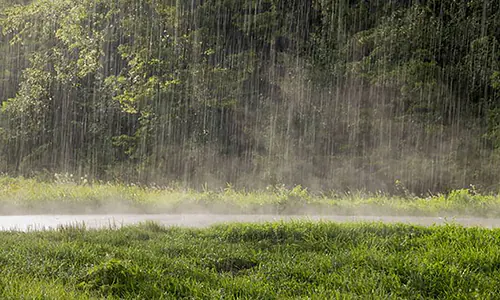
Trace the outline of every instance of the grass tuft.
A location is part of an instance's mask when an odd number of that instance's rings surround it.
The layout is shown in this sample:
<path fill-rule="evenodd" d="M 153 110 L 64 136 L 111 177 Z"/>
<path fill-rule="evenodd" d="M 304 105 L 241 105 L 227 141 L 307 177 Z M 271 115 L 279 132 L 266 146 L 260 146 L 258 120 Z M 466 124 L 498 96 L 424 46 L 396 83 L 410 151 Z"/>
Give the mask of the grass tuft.
<path fill-rule="evenodd" d="M 112 258 L 90 268 L 86 274 L 76 286 L 89 291 L 94 291 L 103 296 L 114 296 L 123 297 L 128 294 L 133 294 L 138 292 L 141 283 L 144 279 L 139 268 L 131 263 L 130 261 L 124 261 Z"/>

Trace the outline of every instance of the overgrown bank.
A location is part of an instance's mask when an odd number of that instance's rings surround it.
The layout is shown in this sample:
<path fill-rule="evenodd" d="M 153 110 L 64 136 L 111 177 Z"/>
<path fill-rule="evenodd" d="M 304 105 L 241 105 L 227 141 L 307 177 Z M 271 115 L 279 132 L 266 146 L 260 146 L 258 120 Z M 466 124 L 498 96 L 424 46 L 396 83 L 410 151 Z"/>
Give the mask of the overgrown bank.
<path fill-rule="evenodd" d="M 159 213 L 205 213 L 228 214 L 264 214 L 361 215 L 467 216 L 488 217 L 495 218 L 500 217 L 500 197 L 496 195 L 482 195 L 472 188 L 452 191 L 450 193 L 418 197 L 410 194 L 405 189 L 400 196 L 363 192 L 341 193 L 332 192 L 328 193 L 311 192 L 300 186 L 288 188 L 284 186 L 271 186 L 264 190 L 252 191 L 237 190 L 228 185 L 225 189 L 213 190 L 206 189 L 196 190 L 177 187 L 144 186 L 113 183 L 89 183 L 83 178 L 77 179 L 67 176 L 58 176 L 56 181 L 43 181 L 22 178 L 0 177 L 0 214 L 6 215 L 21 214 L 50 214 Z"/>
<path fill-rule="evenodd" d="M 276 299 L 308 297 L 315 299 L 357 299 L 361 298 L 380 299 L 394 298 L 415 299 L 497 299 L 500 282 L 500 231 L 477 228 L 465 228 L 451 225 L 428 228 L 406 225 L 311 223 L 282 223 L 225 225 L 202 229 L 164 228 L 152 223 L 115 230 L 87 230 L 81 227 L 63 227 L 55 231 L 22 233 L 16 232 L 0 232 L 0 297 L 4 299 L 36 298 L 67 299 L 107 298 L 188 299 Z"/>

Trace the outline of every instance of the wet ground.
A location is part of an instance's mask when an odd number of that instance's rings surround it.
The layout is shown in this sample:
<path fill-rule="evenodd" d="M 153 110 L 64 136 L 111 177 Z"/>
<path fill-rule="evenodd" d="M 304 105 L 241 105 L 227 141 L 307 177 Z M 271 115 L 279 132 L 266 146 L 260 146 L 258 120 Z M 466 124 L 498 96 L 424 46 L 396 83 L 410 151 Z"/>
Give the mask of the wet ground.
<path fill-rule="evenodd" d="M 289 216 L 267 215 L 237 215 L 189 214 L 153 214 L 149 215 L 141 214 L 117 214 L 115 215 L 31 215 L 9 216 L 0 216 L 0 230 L 37 230 L 55 228 L 62 225 L 79 225 L 84 224 L 88 228 L 115 228 L 127 225 L 137 224 L 142 222 L 153 221 L 166 226 L 202 227 L 229 222 L 259 222 L 301 220 L 317 221 L 352 222 L 375 222 L 415 224 L 427 226 L 454 223 L 466 226 L 480 226 L 490 228 L 496 228 L 500 227 L 500 219 L 466 218 L 415 217 L 377 216 Z"/>

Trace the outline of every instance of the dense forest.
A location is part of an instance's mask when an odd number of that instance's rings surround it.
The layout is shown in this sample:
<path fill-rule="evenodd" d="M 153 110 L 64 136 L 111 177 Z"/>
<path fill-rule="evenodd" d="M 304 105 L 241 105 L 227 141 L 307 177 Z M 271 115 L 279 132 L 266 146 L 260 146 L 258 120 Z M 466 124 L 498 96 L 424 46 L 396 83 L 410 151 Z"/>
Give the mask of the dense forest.
<path fill-rule="evenodd" d="M 257 188 L 280 184 L 304 186 L 314 190 L 360 190 L 390 192 L 434 193 L 474 185 L 483 190 L 498 191 L 500 185 L 500 0 L 90 0 L 0 0 L 0 172 L 11 175 L 40 176 L 66 172 L 93 179 L 162 184 L 176 182 L 191 186 L 223 186 L 228 183 L 236 187 Z"/>

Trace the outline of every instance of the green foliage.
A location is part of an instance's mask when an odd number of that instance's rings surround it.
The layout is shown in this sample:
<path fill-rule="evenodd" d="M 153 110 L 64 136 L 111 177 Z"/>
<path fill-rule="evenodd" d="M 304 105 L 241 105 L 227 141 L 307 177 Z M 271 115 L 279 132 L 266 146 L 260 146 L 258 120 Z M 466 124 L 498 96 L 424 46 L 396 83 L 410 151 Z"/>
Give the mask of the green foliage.
<path fill-rule="evenodd" d="M 189 190 L 179 187 L 164 187 L 153 184 L 149 187 L 130 184 L 96 182 L 84 177 L 78 177 L 68 173 L 52 175 L 53 181 L 20 178 L 0 177 L 0 206 L 3 214 L 18 214 L 19 212 L 37 214 L 67 213 L 71 214 L 92 213 L 175 213 L 262 214 L 301 215 L 315 214 L 330 215 L 351 215 L 356 214 L 379 215 L 450 216 L 465 216 L 496 217 L 500 216 L 500 197 L 496 195 L 481 194 L 474 186 L 468 189 L 453 190 L 448 193 L 417 197 L 409 192 L 401 182 L 396 182 L 396 196 L 379 193 L 356 192 L 340 193 L 334 191 L 326 194 L 313 193 L 300 186 L 289 188 L 282 186 L 274 186 L 262 191 L 247 192 L 229 187 L 223 190 L 210 190 L 207 186 L 203 191 Z"/>
<path fill-rule="evenodd" d="M 492 85 L 495 89 L 500 89 L 500 73 L 499 71 L 495 71 L 491 77 Z"/>
<path fill-rule="evenodd" d="M 197 186 L 210 179 L 221 185 L 230 182 L 238 187 L 255 188 L 284 183 L 326 189 L 362 189 L 391 192 L 394 180 L 403 179 L 411 193 L 441 192 L 479 182 L 493 191 L 498 188 L 500 173 L 487 165 L 496 165 L 499 139 L 495 114 L 500 102 L 499 1 L 357 1 L 209 0 L 191 5 L 180 1 L 33 0 L 0 2 L 0 51 L 7 54 L 0 57 L 0 102 L 0 171 L 12 174 L 31 175 L 38 172 L 60 173 L 68 172 L 106 180 L 141 181 L 182 179 L 186 185 Z"/>
<path fill-rule="evenodd" d="M 494 108 L 489 111 L 488 118 L 488 130 L 485 136 L 491 141 L 494 146 L 497 150 L 500 146 L 500 108 Z"/>
<path fill-rule="evenodd" d="M 113 296 L 123 297 L 127 295 L 138 293 L 139 285 L 145 279 L 142 278 L 140 269 L 128 261 L 123 261 L 116 259 L 109 259 L 89 269 L 86 275 L 77 286 L 80 288 L 96 291 L 104 296 L 115 295 Z"/>

